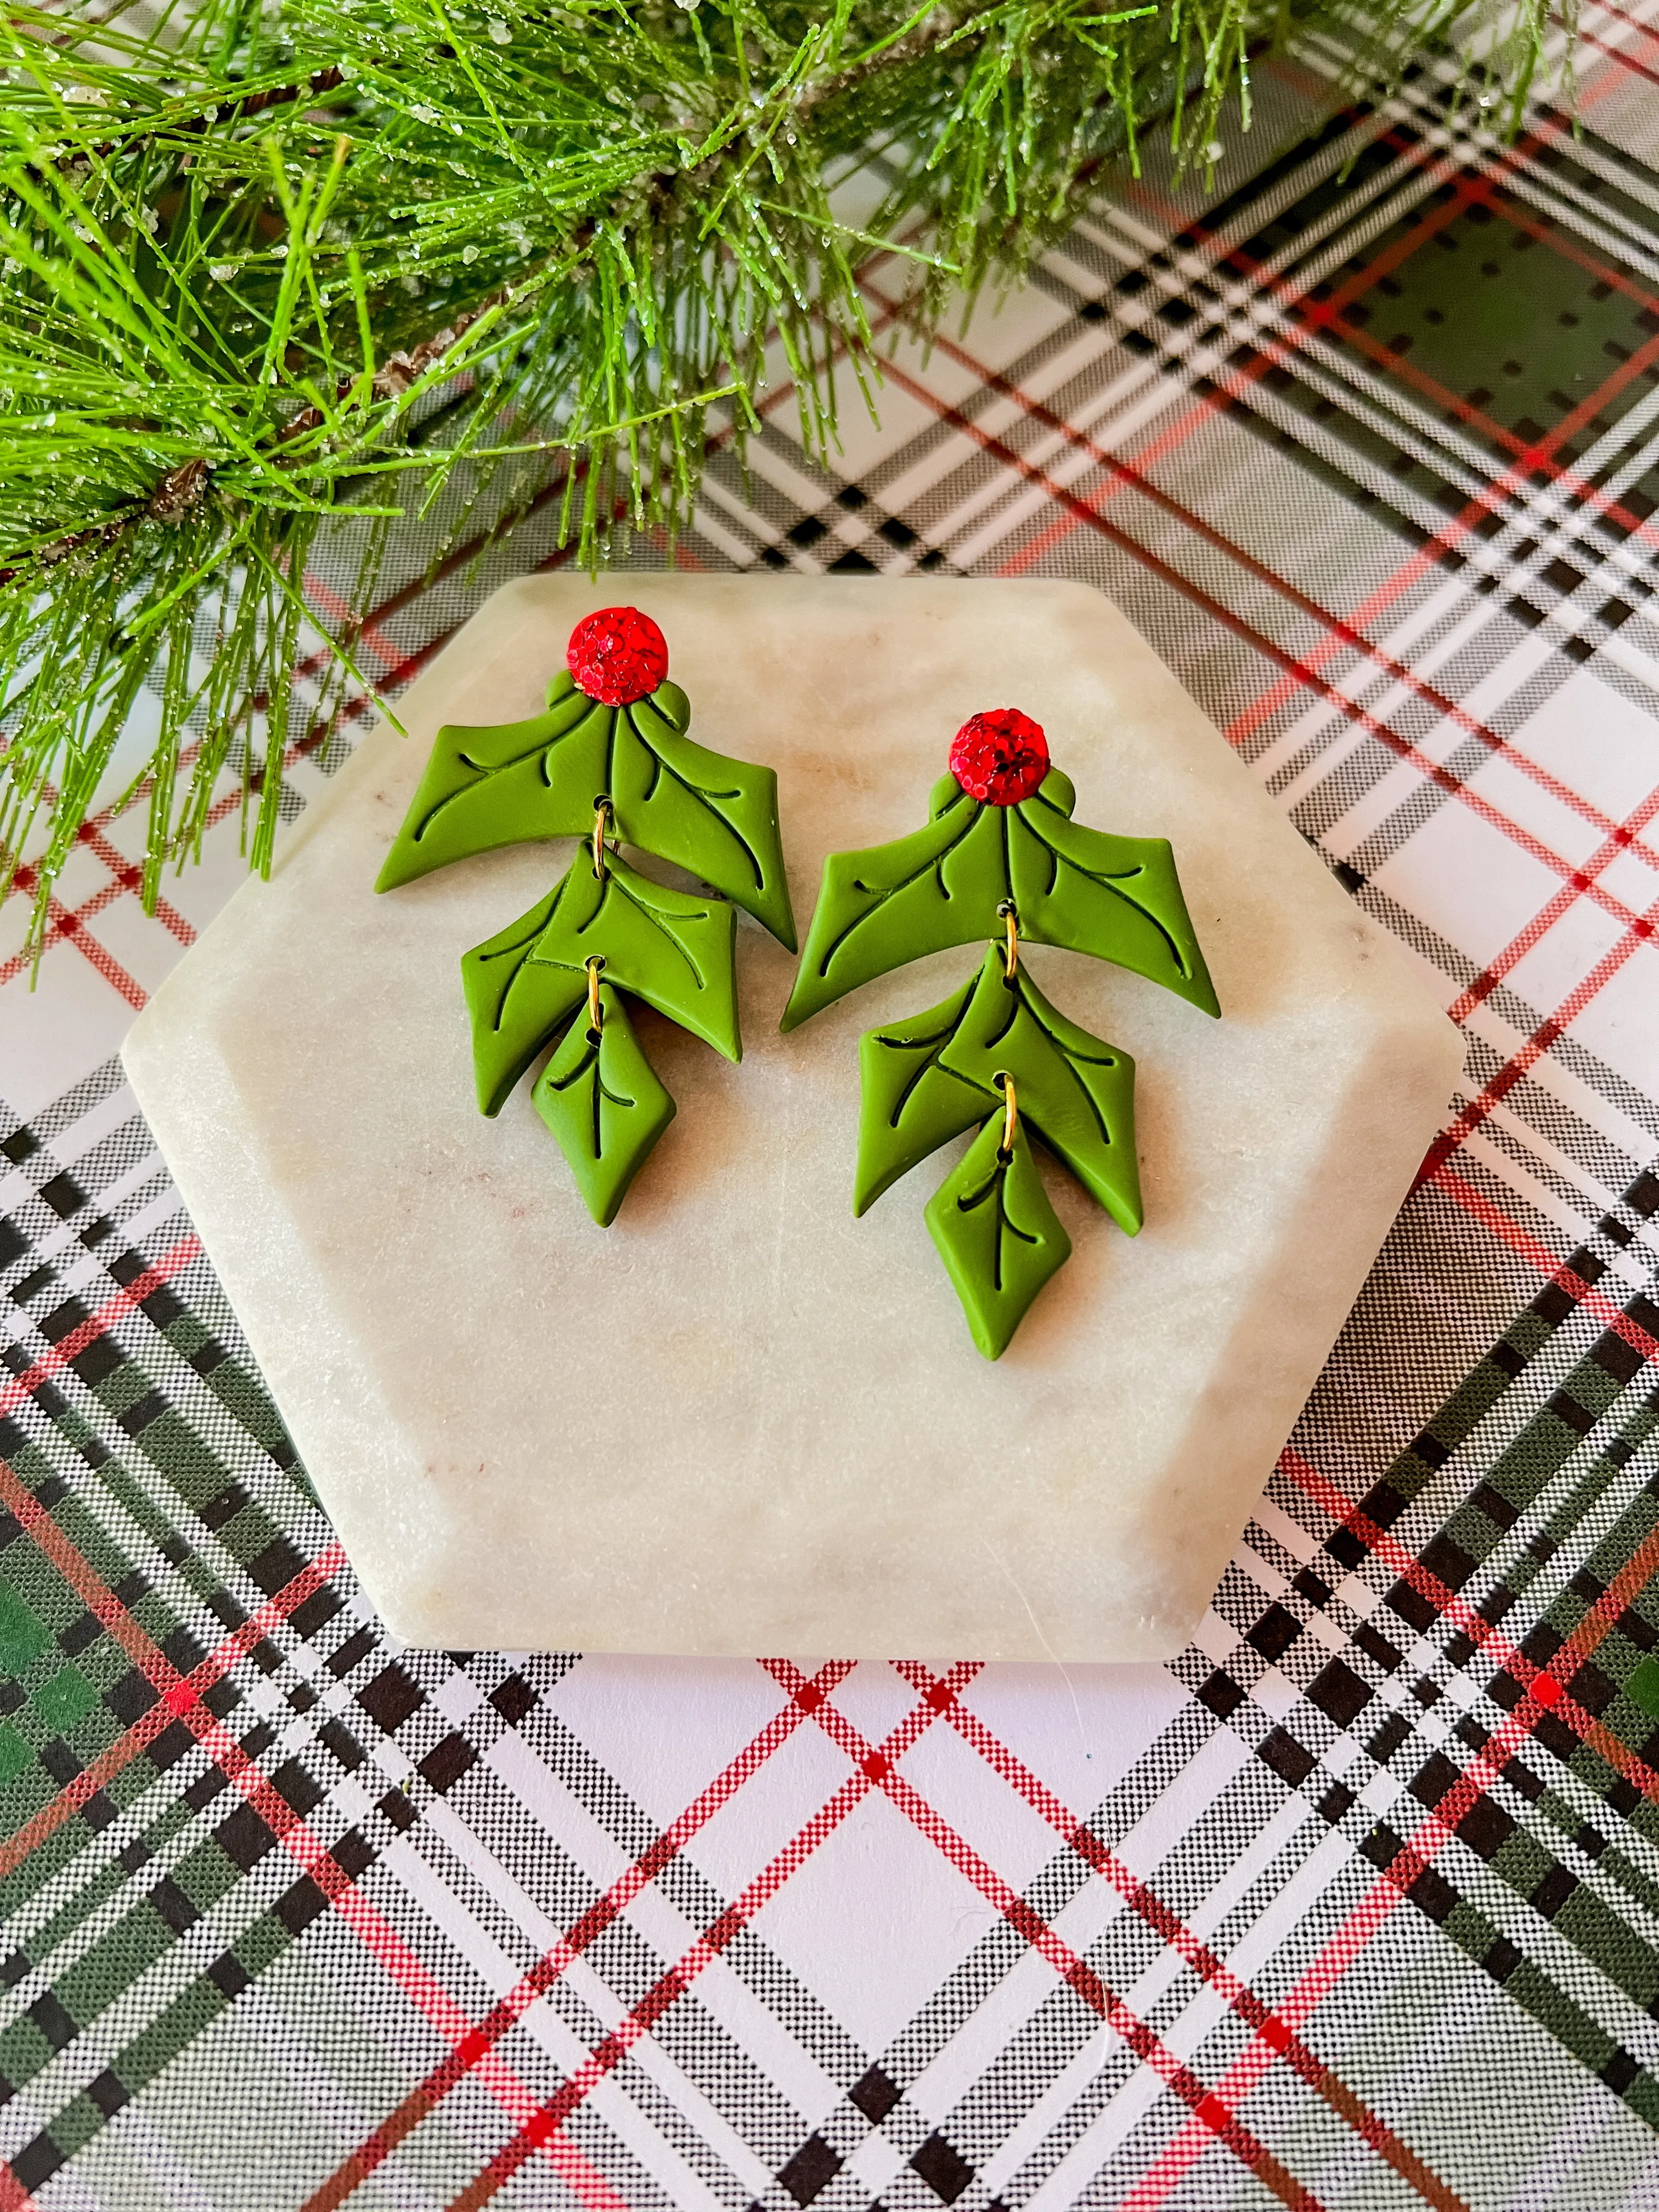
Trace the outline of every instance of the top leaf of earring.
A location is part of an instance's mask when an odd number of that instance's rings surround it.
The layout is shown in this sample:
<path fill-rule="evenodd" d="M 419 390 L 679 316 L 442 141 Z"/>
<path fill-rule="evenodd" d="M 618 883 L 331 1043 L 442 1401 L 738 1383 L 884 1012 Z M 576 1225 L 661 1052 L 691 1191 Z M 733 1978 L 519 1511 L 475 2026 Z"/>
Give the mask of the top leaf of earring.
<path fill-rule="evenodd" d="M 376 890 L 390 890 L 453 862 L 507 845 L 589 832 L 598 797 L 608 799 L 616 838 L 681 866 L 755 917 L 793 952 L 796 936 L 781 845 L 775 770 L 709 750 L 688 738 L 690 705 L 684 690 L 658 672 L 667 665 L 659 631 L 635 610 L 617 608 L 580 623 L 571 641 L 572 666 L 553 679 L 544 714 L 510 725 L 441 727 L 418 788 L 377 880 Z M 616 634 L 599 641 L 616 648 L 606 658 L 597 652 L 590 627 L 604 620 Z M 617 618 L 634 618 L 624 634 Z M 657 677 L 653 690 L 635 690 Z"/>
<path fill-rule="evenodd" d="M 1073 949 L 1121 965 L 1167 988 L 1213 1016 L 1221 1011 L 1178 882 L 1171 846 L 1166 839 L 1119 837 L 1073 822 L 1075 793 L 1069 777 L 1051 768 L 1035 793 L 1011 802 L 975 799 L 949 773 L 935 785 L 927 825 L 906 837 L 862 851 L 830 854 L 782 1028 L 787 1031 L 863 983 L 932 952 L 1004 933 L 999 910 L 1012 902 L 1021 939 Z"/>

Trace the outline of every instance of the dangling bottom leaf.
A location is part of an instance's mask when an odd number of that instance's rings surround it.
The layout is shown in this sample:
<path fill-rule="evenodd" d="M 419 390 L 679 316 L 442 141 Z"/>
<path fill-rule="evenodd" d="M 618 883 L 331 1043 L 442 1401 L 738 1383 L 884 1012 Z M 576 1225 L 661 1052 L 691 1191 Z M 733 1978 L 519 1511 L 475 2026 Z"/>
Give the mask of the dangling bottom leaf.
<path fill-rule="evenodd" d="M 611 1225 L 635 1176 L 676 1113 L 676 1103 L 653 1071 L 632 1030 L 623 1000 L 603 982 L 598 991 L 602 1022 L 597 1032 L 583 1016 L 572 1024 L 533 1087 L 532 1102 L 562 1149 L 592 1218 L 601 1227 Z"/>
<path fill-rule="evenodd" d="M 1001 1149 L 1005 1117 L 999 1112 L 984 1127 L 958 1166 L 936 1193 L 925 1211 L 927 1226 L 962 1302 L 975 1344 L 988 1359 L 1000 1357 L 1033 1299 L 1072 1253 L 1072 1243 L 1048 1198 L 1023 1127 L 1016 1127 L 1012 1147 L 1005 1158 Z"/>

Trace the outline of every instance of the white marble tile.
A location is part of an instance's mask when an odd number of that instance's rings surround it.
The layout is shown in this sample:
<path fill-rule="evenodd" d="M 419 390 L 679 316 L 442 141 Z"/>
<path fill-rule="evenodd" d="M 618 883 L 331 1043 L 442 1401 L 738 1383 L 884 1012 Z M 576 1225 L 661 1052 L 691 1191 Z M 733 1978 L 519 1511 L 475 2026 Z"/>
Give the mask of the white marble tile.
<path fill-rule="evenodd" d="M 745 919 L 740 927 L 742 1066 L 655 1023 L 649 1047 L 681 1109 L 610 1231 L 595 1229 L 523 1086 L 496 1122 L 476 1115 L 458 960 L 544 890 L 569 847 L 484 855 L 380 897 L 370 888 L 440 722 L 507 720 L 534 711 L 576 617 L 623 595 L 619 580 L 524 579 L 493 599 L 403 702 L 411 738 L 374 733 L 283 845 L 271 883 L 241 889 L 133 1028 L 126 1060 L 142 1102 L 315 1483 L 372 1595 L 400 1634 L 433 1644 L 707 1653 L 951 1654 L 1081 1661 L 1164 1657 L 1188 1637 L 1442 1115 L 1459 1066 L 1459 1039 L 1397 951 L 1347 899 L 1130 625 L 1093 591 L 1062 582 L 635 577 L 625 592 L 662 623 L 702 742 L 775 765 L 798 920 L 804 932 L 825 852 L 885 840 L 919 824 L 954 729 L 972 710 L 1015 703 L 1041 720 L 1093 826 L 1170 837 L 1224 1012 L 1218 1024 L 1145 981 L 1072 954 L 1033 949 L 1031 972 L 1067 1014 L 1136 1055 L 1146 1228 L 1129 1241 L 1056 1169 L 1048 1182 L 1077 1249 L 995 1365 L 976 1354 L 921 1217 L 956 1149 L 913 1172 L 859 1223 L 850 1214 L 860 1030 L 933 1003 L 975 963 L 972 947 L 905 969 L 780 1036 L 792 961 Z"/>

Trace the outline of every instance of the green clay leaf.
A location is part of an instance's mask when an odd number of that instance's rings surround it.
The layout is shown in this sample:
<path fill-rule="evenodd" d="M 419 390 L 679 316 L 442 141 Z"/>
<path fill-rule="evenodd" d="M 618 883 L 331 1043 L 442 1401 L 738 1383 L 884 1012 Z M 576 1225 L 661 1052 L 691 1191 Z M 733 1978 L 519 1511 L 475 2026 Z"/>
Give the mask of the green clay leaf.
<path fill-rule="evenodd" d="M 561 1146 L 593 1219 L 603 1228 L 611 1224 L 636 1174 L 676 1113 L 675 1102 L 654 1073 L 639 1045 L 623 1001 L 603 982 L 599 992 L 601 1024 L 596 1033 L 584 1018 L 573 1021 L 534 1086 L 532 1102 Z"/>
<path fill-rule="evenodd" d="M 602 879 L 595 875 L 590 854 L 583 849 L 551 896 L 545 927 L 526 963 L 533 970 L 547 965 L 583 972 L 590 957 L 602 957 L 605 981 L 634 994 L 736 1062 L 741 1058 L 735 975 L 735 914 L 732 907 L 711 896 L 688 895 L 659 884 L 611 854 Z"/>
<path fill-rule="evenodd" d="M 1221 1010 L 1182 891 L 1170 840 L 1120 836 L 1075 823 L 1070 817 L 1073 793 L 1052 792 L 1053 776 L 1036 794 L 1014 810 L 1018 821 L 1011 836 L 1012 890 L 1023 933 L 1034 940 L 1087 953 L 1140 974 L 1218 1018 Z"/>
<path fill-rule="evenodd" d="M 977 986 L 975 977 L 943 1004 L 885 1028 L 867 1032 L 860 1039 L 860 1107 L 854 1213 L 861 1216 L 890 1185 L 945 1143 L 984 1119 L 999 1102 L 976 1083 L 945 1072 L 939 1066 L 939 1052 L 953 1040 Z"/>
<path fill-rule="evenodd" d="M 520 722 L 482 726 L 446 725 L 440 728 L 414 798 L 376 880 L 376 890 L 388 890 L 465 858 L 518 842 L 586 832 L 593 824 L 595 797 L 604 790 L 613 711 L 569 689 L 562 693 L 544 714 Z"/>
<path fill-rule="evenodd" d="M 854 1212 L 861 1214 L 899 1176 L 999 1103 L 1001 1074 L 1013 1076 L 1020 1116 L 1129 1235 L 1143 1224 L 1133 1120 L 1134 1064 L 1130 1057 L 1070 1022 L 1050 1004 L 1023 967 L 1008 983 L 1004 945 L 991 945 L 976 975 L 949 1000 L 921 1015 L 867 1034 L 860 1040 L 861 1101 Z"/>
<path fill-rule="evenodd" d="M 991 933 L 977 915 L 993 878 L 978 864 L 985 832 L 996 833 L 993 811 L 963 799 L 958 787 L 958 799 L 918 831 L 883 846 L 829 856 L 805 945 L 780 1027 L 787 1032 L 854 988 L 927 952 Z"/>
<path fill-rule="evenodd" d="M 454 861 L 514 843 L 590 832 L 599 797 L 609 796 L 617 838 L 687 870 L 750 912 L 793 951 L 796 940 L 779 835 L 775 771 L 708 750 L 684 736 L 690 712 L 684 692 L 670 683 L 629 707 L 607 708 L 575 691 L 568 673 L 551 684 L 545 714 L 516 724 L 483 727 L 446 726 L 440 730 L 414 799 L 376 882 L 386 890 Z"/>
<path fill-rule="evenodd" d="M 940 809 L 921 830 L 883 846 L 830 856 L 796 981 L 781 1025 L 786 1031 L 858 986 L 927 954 L 997 934 L 1000 907 L 1012 899 L 1023 937 L 1091 954 L 1144 975 L 1214 1015 L 1220 1012 L 1165 839 L 1119 837 L 1079 826 L 1069 819 L 1074 795 L 1068 778 L 1052 770 L 1038 793 L 1017 806 L 997 808 L 936 785 L 933 801 Z"/>
<path fill-rule="evenodd" d="M 792 952 L 797 941 L 779 831 L 775 773 L 770 768 L 738 762 L 692 742 L 647 699 L 619 712 L 611 781 L 605 787 L 612 797 L 616 832 L 623 841 L 668 860 L 708 884 L 750 914 Z"/>
<path fill-rule="evenodd" d="M 1000 1358 L 1038 1292 L 1071 1255 L 1071 1242 L 1049 1203 L 1022 1126 L 1006 1159 L 1000 1150 L 1004 1121 L 999 1109 L 925 1209 L 927 1224 L 963 1304 L 975 1343 L 988 1359 Z"/>
<path fill-rule="evenodd" d="M 495 1115 L 539 1051 L 565 1027 L 586 994 L 586 978 L 580 968 L 532 965 L 530 960 L 565 886 L 562 881 L 533 908 L 489 939 L 465 953 L 461 963 L 464 990 L 471 1026 L 474 1063 L 479 1110 L 486 1115 Z"/>
<path fill-rule="evenodd" d="M 939 1068 L 994 1094 L 999 1073 L 1012 1077 L 1019 1115 L 1128 1235 L 1138 1233 L 1143 1220 L 1133 1115 L 1134 1063 L 1130 1057 L 1069 1021 L 1048 1001 L 1023 966 L 1009 984 L 1003 947 L 989 948 L 957 1028 L 939 1048 Z"/>
<path fill-rule="evenodd" d="M 649 695 L 649 702 L 682 736 L 689 726 L 691 711 L 689 696 L 680 686 L 665 678 L 654 693 Z M 574 690 L 574 678 L 565 670 L 555 677 L 549 687 L 548 703 L 552 706 L 567 688 Z"/>

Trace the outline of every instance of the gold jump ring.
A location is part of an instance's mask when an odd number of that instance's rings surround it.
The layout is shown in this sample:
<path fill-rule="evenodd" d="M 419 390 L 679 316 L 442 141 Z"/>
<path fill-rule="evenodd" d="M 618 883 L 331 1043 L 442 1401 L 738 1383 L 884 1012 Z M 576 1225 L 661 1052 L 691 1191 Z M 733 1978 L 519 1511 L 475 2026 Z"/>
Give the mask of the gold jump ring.
<path fill-rule="evenodd" d="M 1012 984 L 1016 977 L 1018 953 L 1018 931 L 1016 908 L 1011 900 L 1004 908 L 1006 933 L 1006 951 L 1005 981 Z"/>
<path fill-rule="evenodd" d="M 1003 1072 L 999 1077 L 1005 1097 L 1005 1114 L 1003 1133 L 1000 1151 L 1005 1158 L 1012 1152 L 1018 1125 L 1018 1113 L 1015 1083 L 1011 1074 Z"/>
<path fill-rule="evenodd" d="M 588 1011 L 590 1031 L 597 1035 L 602 1028 L 602 1011 L 600 1002 L 600 972 L 605 964 L 603 956 L 590 956 L 586 963 L 588 979 Z"/>
<path fill-rule="evenodd" d="M 592 852 L 593 871 L 596 878 L 603 881 L 605 875 L 605 836 L 606 822 L 613 811 L 609 798 L 602 798 L 597 801 L 592 836 Z"/>

